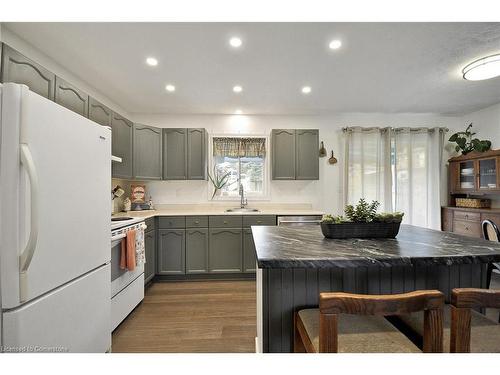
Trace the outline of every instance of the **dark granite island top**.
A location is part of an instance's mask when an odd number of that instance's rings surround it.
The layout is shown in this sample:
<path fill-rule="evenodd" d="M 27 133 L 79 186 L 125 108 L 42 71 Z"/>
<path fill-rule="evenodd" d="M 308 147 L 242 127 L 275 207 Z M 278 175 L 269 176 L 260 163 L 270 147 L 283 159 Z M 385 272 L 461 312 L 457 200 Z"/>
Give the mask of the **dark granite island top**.
<path fill-rule="evenodd" d="M 258 265 L 259 268 L 322 268 L 337 267 L 344 268 L 368 266 L 443 265 L 496 262 L 500 261 L 500 243 L 493 242 L 475 238 L 408 225 L 402 225 L 398 236 L 394 239 L 327 239 L 322 235 L 320 226 L 312 226 L 300 227 L 252 227 Z"/>
<path fill-rule="evenodd" d="M 324 291 L 340 291 L 365 294 L 393 294 L 426 289 L 439 289 L 449 301 L 451 289 L 459 287 L 487 288 L 488 262 L 500 262 L 500 243 L 443 232 L 404 225 L 395 239 L 354 239 L 336 240 L 324 239 L 319 226 L 293 227 L 252 227 L 258 265 L 256 274 L 257 284 L 257 330 L 256 351 L 261 352 L 293 352 L 294 323 L 294 313 L 300 309 L 318 306 L 319 294 Z"/>

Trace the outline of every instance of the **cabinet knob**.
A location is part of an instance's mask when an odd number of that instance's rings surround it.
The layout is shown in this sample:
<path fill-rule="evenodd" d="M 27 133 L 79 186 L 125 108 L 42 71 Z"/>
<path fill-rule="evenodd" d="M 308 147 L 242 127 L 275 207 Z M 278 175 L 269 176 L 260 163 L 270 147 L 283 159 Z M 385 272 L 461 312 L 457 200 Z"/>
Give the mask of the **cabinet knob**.
<path fill-rule="evenodd" d="M 225 219 L 223 222 L 223 224 L 227 224 L 228 223 Z"/>
<path fill-rule="evenodd" d="M 257 223 L 260 224 L 263 222 L 260 220 L 258 220 Z"/>
<path fill-rule="evenodd" d="M 195 224 L 199 224 L 199 221 L 197 220 L 196 219 Z"/>

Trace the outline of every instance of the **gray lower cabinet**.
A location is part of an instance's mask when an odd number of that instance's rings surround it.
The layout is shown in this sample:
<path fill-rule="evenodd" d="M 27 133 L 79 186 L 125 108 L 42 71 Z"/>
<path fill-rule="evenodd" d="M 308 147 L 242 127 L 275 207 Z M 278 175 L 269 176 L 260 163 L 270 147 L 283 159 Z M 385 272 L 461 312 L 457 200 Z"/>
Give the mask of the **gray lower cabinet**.
<path fill-rule="evenodd" d="M 186 230 L 186 274 L 192 274 L 207 273 L 208 271 L 208 228 L 194 228 Z"/>
<path fill-rule="evenodd" d="M 319 131 L 316 129 L 298 129 L 296 132 L 296 159 L 295 163 L 296 167 L 296 180 L 319 180 Z"/>
<path fill-rule="evenodd" d="M 218 229 L 209 229 L 209 272 L 215 273 L 242 272 L 242 229 L 231 228 L 231 229 L 222 228 Z"/>
<path fill-rule="evenodd" d="M 69 109 L 74 112 L 86 117 L 88 116 L 88 111 L 89 95 L 80 90 L 76 87 L 70 84 L 61 78 L 56 76 L 55 95 L 55 102 Z"/>
<path fill-rule="evenodd" d="M 89 96 L 89 102 L 88 115 L 89 119 L 101 125 L 106 126 L 111 126 L 111 122 L 112 110 L 95 99 Z"/>
<path fill-rule="evenodd" d="M 207 171 L 206 162 L 206 133 L 205 129 L 199 128 L 189 128 L 187 131 L 187 180 L 205 180 Z"/>
<path fill-rule="evenodd" d="M 112 155 L 122 158 L 122 163 L 114 162 L 112 164 L 112 176 L 119 178 L 132 178 L 133 174 L 132 165 L 132 148 L 133 126 L 132 122 L 113 112 L 111 121 L 112 133 Z"/>
<path fill-rule="evenodd" d="M 154 278 L 156 271 L 156 231 L 152 230 L 145 233 L 145 254 L 146 262 L 144 266 L 144 280 L 145 284 L 152 280 Z"/>
<path fill-rule="evenodd" d="M 256 258 L 255 247 L 254 243 L 251 229 L 244 229 L 243 232 L 243 272 L 256 272 Z"/>
<path fill-rule="evenodd" d="M 187 179 L 186 157 L 187 147 L 187 129 L 183 128 L 174 128 L 170 129 L 163 129 L 163 179 L 168 180 L 183 180 Z"/>
<path fill-rule="evenodd" d="M 160 180 L 162 177 L 162 170 L 161 165 L 162 161 L 161 154 L 161 129 L 134 123 L 133 130 L 133 176 L 137 179 Z"/>
<path fill-rule="evenodd" d="M 295 130 L 277 129 L 273 129 L 271 137 L 272 139 L 272 147 L 271 151 L 272 157 L 272 180 L 295 180 Z"/>
<path fill-rule="evenodd" d="M 272 139 L 272 180 L 319 180 L 319 131 L 316 129 L 273 129 L 271 137 Z"/>
<path fill-rule="evenodd" d="M 49 71 L 40 65 L 29 59 L 5 44 L 3 44 L 2 58 L 1 79 L 2 83 L 12 82 L 20 84 L 24 84 L 28 86 L 30 90 L 51 100 L 54 100 L 55 74 Z"/>
<path fill-rule="evenodd" d="M 174 275 L 185 274 L 185 229 L 159 229 L 158 234 L 157 261 L 157 273 L 161 275 Z"/>

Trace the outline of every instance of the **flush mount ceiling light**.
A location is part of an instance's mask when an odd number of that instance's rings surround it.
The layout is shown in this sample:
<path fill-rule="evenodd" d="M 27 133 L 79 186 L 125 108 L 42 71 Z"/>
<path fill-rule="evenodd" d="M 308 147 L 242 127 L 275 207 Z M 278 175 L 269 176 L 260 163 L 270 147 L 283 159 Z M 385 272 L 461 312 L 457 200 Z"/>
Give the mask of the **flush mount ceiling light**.
<path fill-rule="evenodd" d="M 462 71 L 464 79 L 473 81 L 484 80 L 500 76 L 500 54 L 495 54 L 497 55 L 493 55 L 479 59 L 471 63 L 464 67 Z"/>
<path fill-rule="evenodd" d="M 242 110 L 238 109 L 236 110 L 235 110 L 234 114 L 237 115 L 241 115 L 242 114 Z"/>
<path fill-rule="evenodd" d="M 237 85 L 236 84 L 233 88 L 233 92 L 237 93 L 241 93 L 243 89 L 242 88 L 241 86 Z"/>
<path fill-rule="evenodd" d="M 165 89 L 169 92 L 174 92 L 176 90 L 175 86 L 171 84 L 167 84 L 165 87 Z"/>
<path fill-rule="evenodd" d="M 148 57 L 146 60 L 146 63 L 150 66 L 157 66 L 158 64 L 158 60 L 156 58 L 152 57 Z"/>
<path fill-rule="evenodd" d="M 310 86 L 303 86 L 301 90 L 303 94 L 308 94 L 312 92 L 310 91 L 312 91 Z"/>
<path fill-rule="evenodd" d="M 337 40 L 332 40 L 329 44 L 329 48 L 333 50 L 339 49 L 342 45 L 342 43 L 341 41 L 336 39 Z"/>
<path fill-rule="evenodd" d="M 242 44 L 242 40 L 238 37 L 232 37 L 231 39 L 230 37 L 229 44 L 234 48 L 239 48 Z"/>

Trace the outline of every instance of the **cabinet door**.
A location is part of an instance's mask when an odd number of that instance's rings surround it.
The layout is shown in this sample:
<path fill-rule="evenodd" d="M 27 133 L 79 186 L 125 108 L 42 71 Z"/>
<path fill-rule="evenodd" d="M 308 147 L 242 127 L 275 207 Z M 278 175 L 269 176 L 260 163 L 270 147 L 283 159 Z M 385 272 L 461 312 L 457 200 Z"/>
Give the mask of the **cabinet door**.
<path fill-rule="evenodd" d="M 187 179 L 192 180 L 202 180 L 206 179 L 206 143 L 205 145 L 206 134 L 205 129 L 187 129 L 188 138 L 187 139 Z"/>
<path fill-rule="evenodd" d="M 477 173 L 478 175 L 477 169 L 476 162 L 472 160 L 458 162 L 457 166 L 458 170 L 457 171 L 458 174 L 456 182 L 457 184 L 456 191 L 465 192 L 469 191 L 470 192 L 475 191 L 477 187 Z"/>
<path fill-rule="evenodd" d="M 111 126 L 111 122 L 112 110 L 107 107 L 93 98 L 89 96 L 89 106 L 88 115 L 89 119 L 101 125 L 106 126 Z"/>
<path fill-rule="evenodd" d="M 272 134 L 272 180 L 295 180 L 295 130 L 272 129 Z"/>
<path fill-rule="evenodd" d="M 244 229 L 243 236 L 243 272 L 256 272 L 256 256 L 252 233 L 251 229 Z"/>
<path fill-rule="evenodd" d="M 60 77 L 56 77 L 55 102 L 83 116 L 88 117 L 88 108 L 89 96 L 85 93 L 74 86 L 68 83 Z"/>
<path fill-rule="evenodd" d="M 163 275 L 178 274 L 185 274 L 185 230 L 181 229 L 177 229 L 175 230 L 159 230 L 158 243 L 158 250 L 157 267 L 158 273 Z"/>
<path fill-rule="evenodd" d="M 153 229 L 153 231 L 149 231 L 145 233 L 145 255 L 146 261 L 144 269 L 144 278 L 145 284 L 149 282 L 154 276 L 156 272 L 156 233 Z"/>
<path fill-rule="evenodd" d="M 138 124 L 134 124 L 133 137 L 133 168 L 134 172 L 133 174 L 136 179 L 161 179 L 162 174 L 161 165 L 161 129 L 153 127 Z"/>
<path fill-rule="evenodd" d="M 209 271 L 213 273 L 234 272 L 242 272 L 242 229 L 211 229 L 209 236 Z"/>
<path fill-rule="evenodd" d="M 3 44 L 2 65 L 2 74 L 1 78 L 3 83 L 12 82 L 20 84 L 24 84 L 28 86 L 30 90 L 40 95 L 52 100 L 54 99 L 55 75 L 38 64 L 24 56 L 5 44 Z"/>
<path fill-rule="evenodd" d="M 497 157 L 492 157 L 494 158 L 480 159 L 479 158 L 477 166 L 478 172 L 478 187 L 480 191 L 485 192 L 491 191 L 495 191 L 499 190 L 498 179 L 497 170 L 498 172 L 498 162 Z"/>
<path fill-rule="evenodd" d="M 187 179 L 186 157 L 187 141 L 187 129 L 163 129 L 163 179 L 168 180 L 180 180 Z"/>
<path fill-rule="evenodd" d="M 130 121 L 119 115 L 113 112 L 111 125 L 112 129 L 112 155 L 122 158 L 122 162 L 120 163 L 116 162 L 112 163 L 112 176 L 120 178 L 132 178 L 132 141 L 133 125 Z"/>
<path fill-rule="evenodd" d="M 319 180 L 319 131 L 316 129 L 308 129 L 306 130 L 296 130 L 296 180 Z"/>
<path fill-rule="evenodd" d="M 208 229 L 190 229 L 186 231 L 186 273 L 208 273 Z"/>

